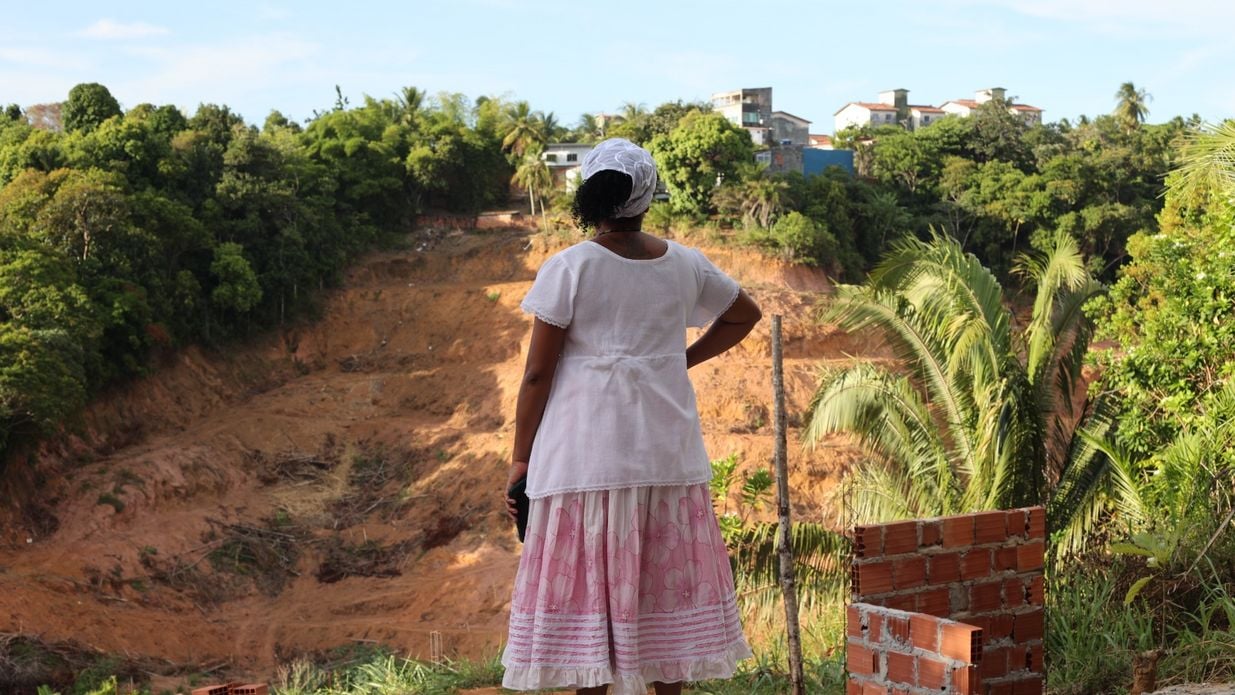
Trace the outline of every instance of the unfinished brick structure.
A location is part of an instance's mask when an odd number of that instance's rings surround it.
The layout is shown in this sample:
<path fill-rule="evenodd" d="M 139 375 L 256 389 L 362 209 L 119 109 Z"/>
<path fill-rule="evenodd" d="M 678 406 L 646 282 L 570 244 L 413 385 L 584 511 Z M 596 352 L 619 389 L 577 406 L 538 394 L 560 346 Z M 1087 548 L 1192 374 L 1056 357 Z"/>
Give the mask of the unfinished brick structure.
<path fill-rule="evenodd" d="M 852 567 L 852 602 L 847 615 L 848 695 L 924 695 L 928 693 L 959 693 L 965 695 L 1040 695 L 1044 684 L 1043 643 L 1044 628 L 1043 561 L 1045 546 L 1045 510 L 1038 507 L 855 527 Z"/>

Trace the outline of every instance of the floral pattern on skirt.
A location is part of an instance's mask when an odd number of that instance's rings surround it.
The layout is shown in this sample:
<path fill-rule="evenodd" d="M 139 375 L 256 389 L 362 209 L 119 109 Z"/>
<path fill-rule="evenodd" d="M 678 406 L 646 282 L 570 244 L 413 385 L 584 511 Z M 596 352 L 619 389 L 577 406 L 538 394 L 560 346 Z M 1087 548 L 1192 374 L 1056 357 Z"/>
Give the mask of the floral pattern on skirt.
<path fill-rule="evenodd" d="M 512 601 L 508 641 L 502 661 L 506 669 L 503 685 L 510 689 L 577 688 L 613 683 L 612 695 L 642 694 L 651 681 L 672 682 L 731 677 L 737 661 L 751 655 L 738 618 L 732 573 L 706 484 L 697 484 L 564 493 L 533 500 Z"/>

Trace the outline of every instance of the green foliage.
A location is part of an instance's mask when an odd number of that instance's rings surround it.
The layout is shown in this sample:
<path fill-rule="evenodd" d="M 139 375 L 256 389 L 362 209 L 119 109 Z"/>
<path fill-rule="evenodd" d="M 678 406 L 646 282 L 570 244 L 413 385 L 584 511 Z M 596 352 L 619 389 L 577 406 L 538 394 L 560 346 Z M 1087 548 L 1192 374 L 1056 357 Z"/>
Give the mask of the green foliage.
<path fill-rule="evenodd" d="M 214 250 L 215 257 L 209 269 L 216 283 L 211 295 L 211 301 L 217 308 L 243 313 L 253 308 L 261 300 L 261 289 L 251 267 L 243 254 L 243 245 L 229 242 L 216 246 Z"/>
<path fill-rule="evenodd" d="M 108 119 L 122 114 L 119 103 L 105 86 L 97 83 L 81 83 L 71 89 L 63 108 L 63 117 L 65 129 L 69 132 L 93 130 Z"/>
<path fill-rule="evenodd" d="M 753 146 L 748 133 L 719 114 L 692 111 L 686 114 L 669 134 L 655 136 L 648 146 L 657 163 L 659 175 L 669 189 L 671 206 L 677 211 L 697 213 L 708 211 L 713 190 L 720 181 L 737 176 L 742 167 L 753 159 Z"/>
<path fill-rule="evenodd" d="M 1026 259 L 1023 271 L 1038 287 L 1031 323 L 1020 333 L 1014 332 L 1002 289 L 992 274 L 953 240 L 937 237 L 929 243 L 912 240 L 898 242 L 863 287 L 841 286 L 826 318 L 851 332 L 873 329 L 884 335 L 903 366 L 895 372 L 871 363 L 860 363 L 826 374 L 816 394 L 804 438 L 813 443 L 836 431 L 854 434 L 871 457 L 845 481 L 855 524 L 1031 505 L 1046 497 L 1049 472 L 1064 469 L 1073 443 L 1072 395 L 1091 331 L 1080 307 L 1099 290 L 1083 266 L 1074 242 L 1060 235 L 1049 254 Z"/>
<path fill-rule="evenodd" d="M 505 201 L 512 169 L 501 149 L 506 105 L 499 99 L 478 99 L 474 105 L 461 95 L 443 94 L 432 100 L 410 86 L 391 99 L 368 99 L 353 109 L 343 99 L 303 127 L 274 112 L 259 132 L 225 106 L 203 103 L 189 119 L 172 105 L 139 104 L 124 114 L 103 85 L 75 86 L 63 108 L 67 132 L 36 128 L 6 112 L 0 116 L 0 375 L 0 460 L 14 447 L 46 435 L 70 418 L 94 390 L 144 370 L 151 352 L 201 340 L 216 341 L 279 323 L 313 307 L 315 291 L 335 282 L 351 257 L 410 228 L 415 215 L 428 207 L 469 213 Z M 558 130 L 551 115 L 537 114 L 536 125 L 551 136 Z"/>

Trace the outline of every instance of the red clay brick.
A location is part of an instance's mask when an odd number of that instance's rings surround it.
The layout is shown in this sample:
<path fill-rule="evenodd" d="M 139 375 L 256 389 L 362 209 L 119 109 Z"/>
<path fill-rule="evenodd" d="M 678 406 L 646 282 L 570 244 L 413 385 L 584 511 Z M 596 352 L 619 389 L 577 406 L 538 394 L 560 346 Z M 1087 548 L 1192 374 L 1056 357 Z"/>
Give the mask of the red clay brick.
<path fill-rule="evenodd" d="M 952 613 L 950 602 L 950 590 L 946 587 L 927 589 L 918 594 L 917 607 L 917 612 L 941 618 L 949 617 Z"/>
<path fill-rule="evenodd" d="M 1017 547 L 1017 572 L 1024 572 L 1042 569 L 1045 549 L 1043 541 L 1037 540 L 1018 546 Z"/>
<path fill-rule="evenodd" d="M 891 591 L 893 587 L 892 578 L 891 563 L 887 561 L 880 561 L 856 565 L 854 569 L 855 581 L 853 591 L 856 596 L 866 596 L 884 593 Z"/>
<path fill-rule="evenodd" d="M 883 537 L 883 554 L 892 555 L 915 552 L 918 548 L 918 521 L 906 521 L 886 524 L 885 523 Z"/>
<path fill-rule="evenodd" d="M 1006 526 L 1009 538 L 1018 538 L 1022 539 L 1027 538 L 1028 526 L 1028 522 L 1027 509 L 1023 509 L 1007 510 Z"/>
<path fill-rule="evenodd" d="M 909 557 L 893 560 L 893 583 L 896 590 L 921 587 L 926 581 L 926 557 L 914 555 Z"/>
<path fill-rule="evenodd" d="M 974 514 L 975 534 L 975 544 L 1002 543 L 1007 540 L 1006 511 L 993 511 Z"/>
<path fill-rule="evenodd" d="M 873 644 L 878 644 L 881 640 L 883 632 L 882 626 L 883 624 L 883 616 L 875 612 L 871 612 L 867 614 L 868 627 L 866 639 Z"/>
<path fill-rule="evenodd" d="M 264 684 L 247 684 L 232 687 L 229 691 L 229 695 L 268 695 L 269 691 L 268 685 Z"/>
<path fill-rule="evenodd" d="M 921 547 L 930 547 L 938 545 L 941 540 L 941 523 L 937 520 L 920 521 L 920 543 Z"/>
<path fill-rule="evenodd" d="M 962 515 L 943 518 L 941 532 L 943 548 L 957 548 L 972 545 L 974 538 L 974 520 L 972 515 Z"/>
<path fill-rule="evenodd" d="M 1042 575 L 1037 575 L 1031 580 L 1027 586 L 1027 598 L 1026 603 L 1035 606 L 1044 606 L 1044 579 Z"/>
<path fill-rule="evenodd" d="M 998 581 L 990 582 L 976 583 L 969 588 L 969 611 L 977 613 L 993 611 L 1002 607 L 1002 597 L 1003 583 Z"/>
<path fill-rule="evenodd" d="M 862 695 L 889 695 L 889 690 L 885 685 L 871 682 L 868 682 L 863 685 Z"/>
<path fill-rule="evenodd" d="M 846 634 L 851 637 L 859 638 L 863 638 L 863 632 L 861 624 L 861 614 L 856 606 L 850 604 L 846 609 Z"/>
<path fill-rule="evenodd" d="M 1007 654 L 1008 670 L 1010 674 L 1020 673 L 1024 675 L 1025 667 L 1029 652 L 1028 647 L 1020 644 L 1013 644 L 1007 648 Z"/>
<path fill-rule="evenodd" d="M 1029 645 L 1027 652 L 1025 662 L 1026 670 L 1037 673 L 1045 673 L 1044 654 L 1044 649 L 1042 644 Z"/>
<path fill-rule="evenodd" d="M 993 567 L 994 571 L 1017 570 L 1017 550 L 1016 546 L 1005 545 L 994 549 L 995 566 Z"/>
<path fill-rule="evenodd" d="M 1000 678 L 1004 676 L 1008 673 L 1008 649 L 1005 647 L 997 647 L 999 648 L 988 649 L 983 655 L 979 668 L 982 678 L 987 680 Z"/>
<path fill-rule="evenodd" d="M 228 695 L 229 688 L 235 685 L 234 683 L 232 684 L 210 685 L 197 688 L 191 691 L 191 695 Z"/>
<path fill-rule="evenodd" d="M 962 556 L 961 561 L 960 575 L 962 580 L 974 579 L 989 576 L 991 551 L 988 549 L 975 549 L 967 552 Z"/>
<path fill-rule="evenodd" d="M 929 584 L 939 584 L 960 581 L 960 555 L 956 553 L 944 553 L 946 554 L 933 555 L 929 557 L 928 580 Z"/>
<path fill-rule="evenodd" d="M 951 675 L 952 692 L 958 695 L 980 695 L 981 689 L 981 679 L 977 667 L 973 666 L 955 668 Z"/>
<path fill-rule="evenodd" d="M 854 528 L 854 553 L 856 557 L 861 558 L 882 556 L 883 552 L 882 540 L 883 536 L 883 526 L 859 526 Z"/>
<path fill-rule="evenodd" d="M 879 669 L 879 655 L 874 651 L 851 641 L 846 644 L 846 660 L 847 670 L 852 674 L 871 675 L 878 673 Z"/>
<path fill-rule="evenodd" d="M 934 616 L 918 613 L 910 617 L 910 631 L 911 641 L 914 647 L 932 652 L 937 652 L 940 623 Z"/>
<path fill-rule="evenodd" d="M 886 597 L 885 606 L 892 609 L 909 612 L 913 612 L 917 610 L 917 594 L 911 592 L 909 593 Z"/>
<path fill-rule="evenodd" d="M 1013 688 L 1012 695 L 1042 695 L 1043 691 L 1043 679 L 1039 676 L 1024 678 L 1016 682 Z"/>
<path fill-rule="evenodd" d="M 1044 617 L 1042 609 L 1036 609 L 1030 612 L 1015 615 L 1014 622 L 1013 636 L 1016 641 L 1022 643 L 1042 639 L 1044 634 Z"/>
<path fill-rule="evenodd" d="M 918 685 L 924 688 L 938 690 L 942 690 L 949 682 L 946 663 L 923 655 L 918 659 Z"/>
<path fill-rule="evenodd" d="M 982 658 L 982 645 L 983 635 L 980 629 L 964 623 L 949 622 L 942 625 L 938 652 L 943 656 L 968 663 L 978 663 Z"/>
<path fill-rule="evenodd" d="M 984 627 L 983 638 L 988 643 L 1012 637 L 1014 626 L 1014 615 L 1004 612 L 989 617 Z"/>
<path fill-rule="evenodd" d="M 885 616 L 884 625 L 891 641 L 905 645 L 910 645 L 910 631 L 909 620 L 907 617 L 893 616 Z"/>
<path fill-rule="evenodd" d="M 1021 607 L 1025 602 L 1027 592 L 1025 584 L 1020 578 L 1011 578 L 1005 580 L 1003 584 L 1004 604 L 1007 608 L 1012 609 Z"/>
<path fill-rule="evenodd" d="M 989 684 L 986 695 L 1013 695 L 1014 684 L 1011 682 L 1004 682 L 996 684 Z"/>
<path fill-rule="evenodd" d="M 1030 540 L 1044 540 L 1046 537 L 1046 518 L 1045 509 L 1041 507 L 1033 507 L 1028 510 L 1028 536 Z"/>
<path fill-rule="evenodd" d="M 846 680 L 846 695 L 862 695 L 863 683 L 851 678 Z"/>
<path fill-rule="evenodd" d="M 910 654 L 892 651 L 888 651 L 887 656 L 887 665 L 886 680 L 890 682 L 896 682 L 911 685 L 917 685 L 916 668 L 916 658 Z"/>

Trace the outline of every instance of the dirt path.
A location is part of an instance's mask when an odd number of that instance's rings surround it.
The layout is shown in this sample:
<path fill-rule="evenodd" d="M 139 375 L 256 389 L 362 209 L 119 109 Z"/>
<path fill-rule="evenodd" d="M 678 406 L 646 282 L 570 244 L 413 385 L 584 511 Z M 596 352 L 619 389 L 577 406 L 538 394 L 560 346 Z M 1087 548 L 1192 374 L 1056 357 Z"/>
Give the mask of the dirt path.
<path fill-rule="evenodd" d="M 59 528 L 9 527 L 0 547 L 0 629 L 166 663 L 199 664 L 230 660 L 237 669 L 260 675 L 293 656 L 379 642 L 427 658 L 431 632 L 440 632 L 447 654 L 475 658 L 493 654 L 502 639 L 518 548 L 494 501 L 505 477 L 513 408 L 529 326 L 517 306 L 541 262 L 555 249 L 515 231 L 448 238 L 431 250 L 376 253 L 353 268 L 316 323 L 274 333 L 220 356 L 187 349 L 154 375 L 94 404 L 86 417 L 88 433 L 44 452 L 41 469 L 51 480 L 42 488 Z M 881 358 L 878 348 L 814 324 L 811 308 L 828 281 L 816 271 L 785 266 L 740 249 L 707 248 L 709 255 L 751 289 L 767 313 L 784 313 L 790 412 L 800 420 L 808 405 L 820 360 L 846 361 L 854 354 Z M 739 454 L 745 466 L 766 465 L 771 453 L 769 353 L 766 322 L 741 348 L 692 372 L 711 455 Z M 858 455 L 841 440 L 795 458 L 799 517 L 831 518 L 823 500 L 841 468 Z M 247 558 L 246 532 L 288 535 L 273 559 L 289 559 L 278 586 L 215 567 L 219 556 Z M 361 564 L 380 575 L 319 580 L 332 551 L 337 562 Z M 361 475 L 372 451 L 390 459 L 379 485 Z"/>

